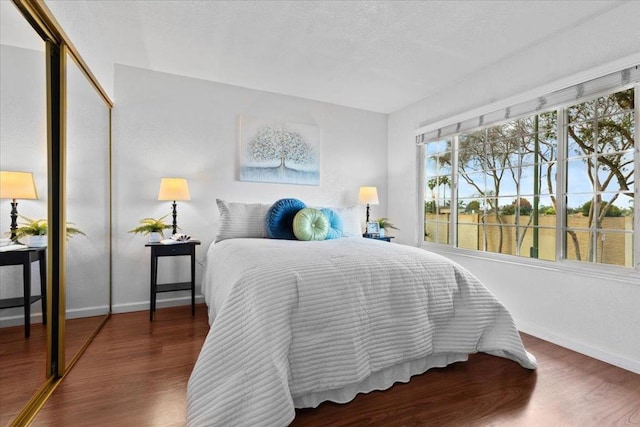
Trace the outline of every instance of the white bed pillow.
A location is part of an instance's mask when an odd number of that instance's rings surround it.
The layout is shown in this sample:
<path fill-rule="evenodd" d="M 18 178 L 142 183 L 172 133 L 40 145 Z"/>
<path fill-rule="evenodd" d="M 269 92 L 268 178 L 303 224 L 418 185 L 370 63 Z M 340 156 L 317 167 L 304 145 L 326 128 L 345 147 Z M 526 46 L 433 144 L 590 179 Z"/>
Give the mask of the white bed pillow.
<path fill-rule="evenodd" d="M 343 222 L 343 237 L 362 237 L 363 230 L 362 226 L 364 218 L 361 214 L 360 206 L 356 205 L 351 207 L 341 208 L 330 208 L 333 210 L 340 216 Z"/>
<path fill-rule="evenodd" d="M 220 199 L 216 199 L 217 204 L 220 216 L 216 242 L 233 238 L 267 238 L 265 222 L 266 214 L 271 205 L 256 203 L 252 204 L 233 202 L 230 203 Z"/>

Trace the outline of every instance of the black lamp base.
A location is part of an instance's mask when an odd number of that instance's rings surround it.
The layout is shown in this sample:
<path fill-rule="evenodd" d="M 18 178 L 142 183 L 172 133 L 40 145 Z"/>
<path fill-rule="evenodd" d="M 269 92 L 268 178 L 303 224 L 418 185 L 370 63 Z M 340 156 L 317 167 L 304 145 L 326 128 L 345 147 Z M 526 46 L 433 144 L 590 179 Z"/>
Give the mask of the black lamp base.
<path fill-rule="evenodd" d="M 172 208 L 173 221 L 172 225 L 173 229 L 173 233 L 171 234 L 175 235 L 177 232 L 177 206 L 176 201 L 173 201 Z"/>
<path fill-rule="evenodd" d="M 15 242 L 17 241 L 16 233 L 17 231 L 17 223 L 18 213 L 17 208 L 18 204 L 15 198 L 11 203 L 11 222 L 10 233 L 11 231 L 10 239 Z"/>
<path fill-rule="evenodd" d="M 369 221 L 370 215 L 370 206 L 368 203 L 366 206 L 366 223 L 370 222 Z"/>

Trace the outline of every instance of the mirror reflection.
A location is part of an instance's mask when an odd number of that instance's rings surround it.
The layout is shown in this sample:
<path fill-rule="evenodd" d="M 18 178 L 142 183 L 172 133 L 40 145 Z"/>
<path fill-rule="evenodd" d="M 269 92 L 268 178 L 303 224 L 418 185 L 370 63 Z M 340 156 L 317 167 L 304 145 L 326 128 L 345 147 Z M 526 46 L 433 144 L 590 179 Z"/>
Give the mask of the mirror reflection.
<path fill-rule="evenodd" d="M 66 121 L 67 125 L 66 212 L 68 238 L 66 248 L 66 308 L 65 341 L 66 366 L 97 327 L 109 311 L 110 268 L 109 229 L 109 192 L 110 188 L 109 161 L 109 108 L 70 56 L 67 60 L 67 104 Z"/>
<path fill-rule="evenodd" d="M 7 425 L 16 415 L 46 379 L 46 327 L 43 323 L 43 306 L 41 280 L 46 284 L 46 268 L 40 270 L 38 262 L 46 257 L 46 247 L 27 248 L 26 244 L 42 246 L 45 237 L 32 237 L 46 230 L 47 202 L 46 63 L 44 42 L 30 26 L 11 2 L 1 1 L 0 6 L 0 169 L 0 280 L 0 388 L 0 425 Z M 10 241 L 12 229 L 20 238 Z M 31 295 L 25 305 L 26 292 Z M 29 284 L 25 293 L 24 280 Z"/>

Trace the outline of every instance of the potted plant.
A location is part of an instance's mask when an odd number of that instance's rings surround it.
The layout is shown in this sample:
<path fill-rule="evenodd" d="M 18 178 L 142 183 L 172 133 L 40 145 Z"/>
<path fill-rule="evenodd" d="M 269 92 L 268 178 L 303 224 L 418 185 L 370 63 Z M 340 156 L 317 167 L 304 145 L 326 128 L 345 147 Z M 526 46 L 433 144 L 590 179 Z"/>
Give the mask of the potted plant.
<path fill-rule="evenodd" d="M 380 231 L 380 237 L 384 237 L 385 235 L 385 231 L 389 229 L 394 229 L 398 230 L 398 228 L 391 223 L 388 218 L 379 218 L 375 220 L 378 223 Z"/>
<path fill-rule="evenodd" d="M 167 215 L 166 215 L 158 219 L 150 218 L 144 218 L 139 221 L 139 225 L 133 229 L 128 232 L 136 234 L 140 233 L 144 235 L 149 235 L 148 242 L 151 243 L 156 243 L 161 241 L 164 237 L 163 230 L 171 228 L 172 226 L 163 222 Z"/>
<path fill-rule="evenodd" d="M 20 218 L 24 220 L 16 230 L 16 240 L 24 238 L 26 239 L 26 245 L 29 247 L 47 247 L 47 238 L 48 224 L 46 219 L 33 219 L 20 215 Z M 78 234 L 85 235 L 81 230 L 73 226 L 73 223 L 66 223 L 66 232 L 67 238 L 71 238 L 73 235 Z"/>

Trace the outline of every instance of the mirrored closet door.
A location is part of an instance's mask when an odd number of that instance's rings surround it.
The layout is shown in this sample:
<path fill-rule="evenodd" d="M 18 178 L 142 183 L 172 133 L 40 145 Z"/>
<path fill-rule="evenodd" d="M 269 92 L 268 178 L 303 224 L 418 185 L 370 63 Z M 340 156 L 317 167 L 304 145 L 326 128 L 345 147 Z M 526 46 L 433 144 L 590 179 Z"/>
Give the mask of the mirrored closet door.
<path fill-rule="evenodd" d="M 10 238 L 12 202 L 17 202 L 17 226 L 21 226 L 31 219 L 46 219 L 48 202 L 47 162 L 47 106 L 45 42 L 24 19 L 12 2 L 1 1 L 0 8 L 0 168 L 2 172 L 0 208 L 0 239 Z M 40 269 L 38 261 L 31 263 L 29 271 L 24 272 L 20 257 L 30 257 L 28 253 L 10 253 L 10 243 L 3 240 L 0 255 L 0 425 L 7 425 L 19 412 L 49 376 L 46 371 L 47 343 L 47 330 L 43 322 L 43 305 Z M 24 287 L 25 273 L 31 276 L 30 290 L 31 298 L 28 334 L 25 324 Z M 15 176 L 21 182 L 24 178 L 32 191 L 25 192 L 11 183 Z M 20 237 L 19 241 L 26 244 L 26 237 Z"/>
<path fill-rule="evenodd" d="M 68 223 L 67 232 L 65 288 L 65 366 L 69 365 L 72 359 L 110 311 L 110 111 L 108 106 L 69 54 L 66 61 L 67 100 L 66 117 L 66 215 Z"/>

